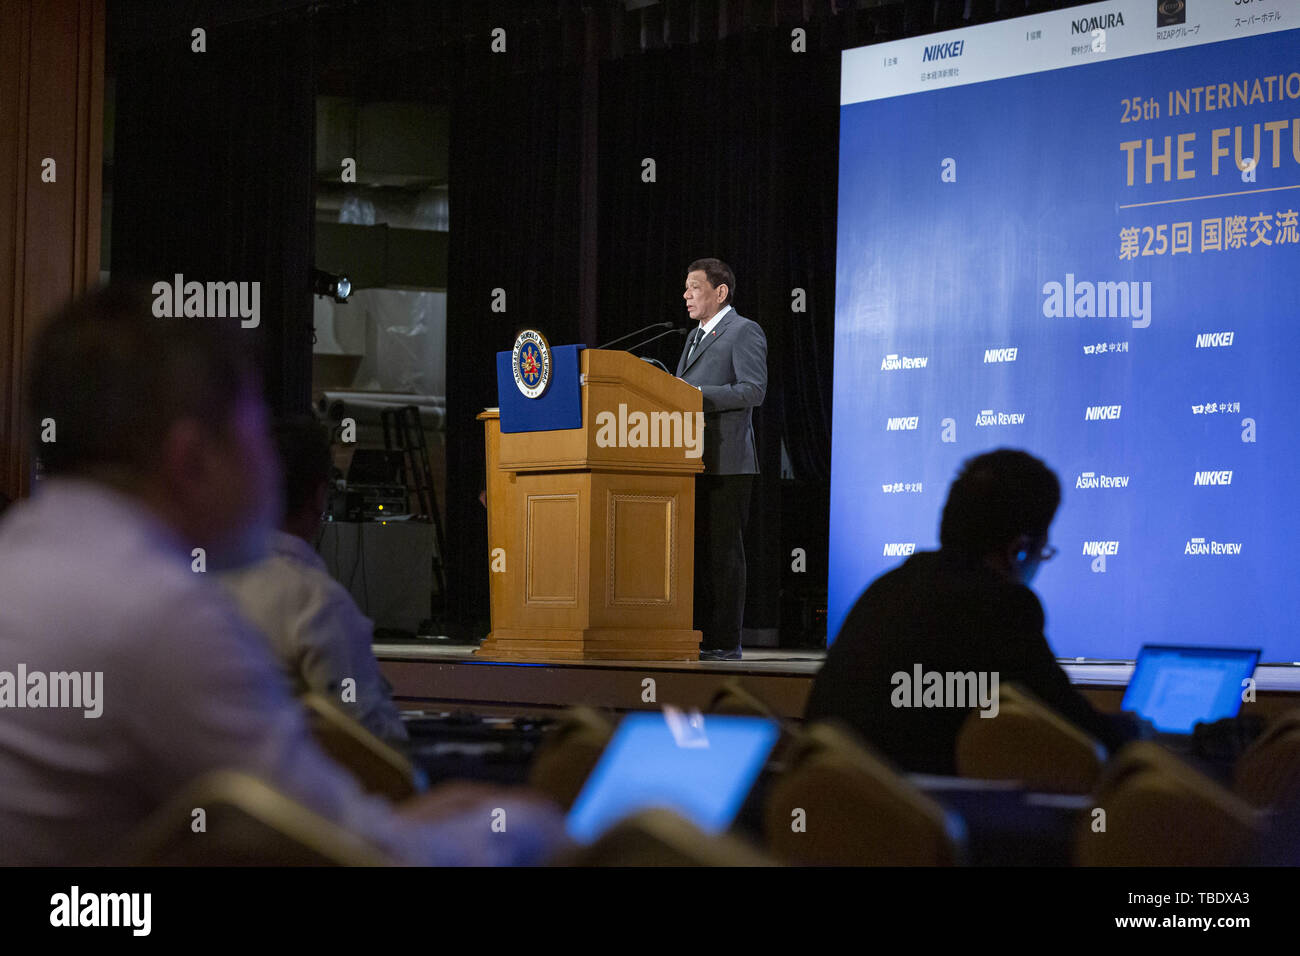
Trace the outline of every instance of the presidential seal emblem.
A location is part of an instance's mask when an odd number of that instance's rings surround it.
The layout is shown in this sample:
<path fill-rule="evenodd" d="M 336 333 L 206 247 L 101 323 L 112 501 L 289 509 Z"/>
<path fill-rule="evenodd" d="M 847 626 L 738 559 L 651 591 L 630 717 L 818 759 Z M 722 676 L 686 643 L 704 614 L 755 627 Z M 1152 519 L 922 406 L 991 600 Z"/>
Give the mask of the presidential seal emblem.
<path fill-rule="evenodd" d="M 550 348 L 544 336 L 539 332 L 532 330 L 525 330 L 519 334 L 514 344 L 512 355 L 512 367 L 515 383 L 521 393 L 526 397 L 532 399 L 539 398 L 546 390 L 550 382 L 552 369 Z"/>

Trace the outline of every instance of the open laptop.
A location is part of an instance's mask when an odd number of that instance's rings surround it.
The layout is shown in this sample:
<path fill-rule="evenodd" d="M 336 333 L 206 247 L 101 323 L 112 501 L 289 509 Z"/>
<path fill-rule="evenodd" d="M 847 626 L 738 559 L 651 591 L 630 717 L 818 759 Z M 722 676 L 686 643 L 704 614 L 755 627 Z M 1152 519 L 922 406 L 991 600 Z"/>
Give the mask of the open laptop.
<path fill-rule="evenodd" d="M 664 713 L 637 713 L 625 715 L 567 816 L 567 833 L 578 843 L 591 843 L 624 817 L 652 807 L 671 809 L 708 833 L 719 833 L 730 827 L 762 770 L 781 732 L 777 722 L 753 717 L 703 715 L 666 708 Z"/>
<path fill-rule="evenodd" d="M 1261 651 L 1254 649 L 1161 645 L 1144 645 L 1140 651 L 1121 706 L 1123 710 L 1133 712 L 1150 721 L 1161 734 L 1190 735 L 1197 723 L 1209 723 L 1237 716 L 1242 703 L 1243 681 L 1254 673 Z"/>

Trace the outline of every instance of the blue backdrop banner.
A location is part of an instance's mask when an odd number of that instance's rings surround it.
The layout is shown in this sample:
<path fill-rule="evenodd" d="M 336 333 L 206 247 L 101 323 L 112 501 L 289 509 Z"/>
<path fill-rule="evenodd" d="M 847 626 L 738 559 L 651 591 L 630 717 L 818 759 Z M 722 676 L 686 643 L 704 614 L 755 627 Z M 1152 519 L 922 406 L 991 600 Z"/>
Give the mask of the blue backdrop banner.
<path fill-rule="evenodd" d="M 1058 656 L 1129 660 L 1147 642 L 1261 646 L 1264 661 L 1300 661 L 1300 506 L 1300 430 L 1295 421 L 1300 348 L 1300 33 L 1219 5 L 1187 5 L 1186 22 L 1158 22 L 1155 3 L 1097 4 L 844 53 L 839 180 L 828 634 L 833 638 L 862 589 L 913 551 L 935 548 L 945 495 L 963 460 L 996 447 L 1022 448 L 1044 460 L 1060 477 L 1063 497 L 1050 537 L 1061 553 L 1033 581 L 1047 614 L 1047 635 Z"/>

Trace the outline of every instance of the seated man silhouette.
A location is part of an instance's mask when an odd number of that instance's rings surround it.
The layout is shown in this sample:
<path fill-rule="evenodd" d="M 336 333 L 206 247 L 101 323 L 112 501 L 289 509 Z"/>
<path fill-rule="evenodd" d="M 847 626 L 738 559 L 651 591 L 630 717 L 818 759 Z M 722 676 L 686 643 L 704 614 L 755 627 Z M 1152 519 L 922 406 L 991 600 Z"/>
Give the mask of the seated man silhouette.
<path fill-rule="evenodd" d="M 998 685 L 1018 682 L 1060 715 L 1111 749 L 1136 736 L 1137 724 L 1123 714 L 1113 718 L 1099 713 L 1073 688 L 1044 636 L 1044 612 L 1028 583 L 1056 550 L 1047 546 L 1048 530 L 1060 501 L 1059 479 L 1041 461 L 1020 450 L 1001 449 L 969 459 L 951 487 L 942 515 L 939 551 L 919 552 L 871 583 L 852 608 L 816 679 L 805 712 L 808 719 L 838 718 L 853 727 L 865 740 L 907 772 L 955 774 L 955 741 L 973 706 L 917 706 L 914 697 L 900 698 L 896 691 L 904 684 L 893 675 L 921 672 L 997 674 Z"/>
<path fill-rule="evenodd" d="M 239 605 L 242 612 L 266 637 L 296 696 L 313 690 L 340 705 L 376 736 L 399 747 L 409 739 L 372 651 L 373 622 L 364 615 L 348 591 L 331 576 L 313 544 L 320 530 L 332 463 L 328 430 L 308 417 L 277 422 L 275 439 L 283 472 L 284 511 L 279 530 L 271 534 L 270 556 L 264 561 L 223 576 L 222 581 Z"/>
<path fill-rule="evenodd" d="M 561 817 L 551 809 L 518 795 L 464 796 L 432 791 L 403 804 L 401 810 L 362 792 L 355 780 L 319 748 L 268 647 L 213 578 L 213 572 L 259 560 L 280 514 L 278 466 L 257 375 L 246 356 L 238 320 L 155 318 L 148 289 L 111 288 L 94 293 L 51 320 L 36 339 L 30 367 L 30 421 L 54 439 L 35 445 L 46 472 L 31 499 L 12 506 L 0 524 L 0 673 L 26 673 L 25 707 L 14 707 L 12 677 L 0 687 L 0 865 L 80 865 L 123 860 L 132 833 L 181 789 L 213 770 L 251 773 L 399 860 L 417 863 L 537 863 L 563 844 Z M 508 833 L 491 832 L 495 807 L 511 808 Z M 51 675 L 72 690 L 53 701 Z"/>

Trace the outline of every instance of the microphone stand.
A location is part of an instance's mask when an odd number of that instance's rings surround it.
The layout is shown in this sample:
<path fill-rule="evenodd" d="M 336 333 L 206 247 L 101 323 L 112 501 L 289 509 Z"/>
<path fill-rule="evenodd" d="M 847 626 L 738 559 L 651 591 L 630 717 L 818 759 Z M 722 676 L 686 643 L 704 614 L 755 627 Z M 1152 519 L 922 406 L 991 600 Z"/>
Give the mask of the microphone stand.
<path fill-rule="evenodd" d="M 605 349 L 634 337 L 655 329 L 672 329 L 675 323 L 668 321 L 651 324 L 597 347 L 599 349 Z"/>
<path fill-rule="evenodd" d="M 675 333 L 679 335 L 686 335 L 691 330 L 677 327 L 671 327 L 667 329 L 668 330 L 627 348 L 626 351 L 632 352 L 635 349 L 641 348 L 661 338 Z M 667 324 L 672 325 L 672 323 Z"/>

